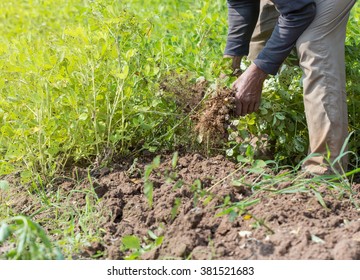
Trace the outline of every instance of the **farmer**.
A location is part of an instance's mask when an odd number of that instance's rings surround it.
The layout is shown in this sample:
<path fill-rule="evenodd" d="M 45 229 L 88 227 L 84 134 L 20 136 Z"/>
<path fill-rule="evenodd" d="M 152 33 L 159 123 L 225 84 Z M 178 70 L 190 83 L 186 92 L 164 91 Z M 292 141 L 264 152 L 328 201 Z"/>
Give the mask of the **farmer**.
<path fill-rule="evenodd" d="M 263 83 L 268 74 L 275 75 L 285 59 L 296 45 L 299 60 L 299 64 L 303 71 L 303 85 L 305 110 L 309 134 L 309 152 L 318 154 L 305 161 L 302 166 L 305 171 L 315 175 L 329 174 L 331 170 L 325 157 L 329 148 L 331 161 L 337 158 L 348 135 L 348 126 L 345 84 L 345 70 L 344 43 L 349 13 L 356 0 L 272 0 L 228 0 L 228 14 L 229 28 L 227 41 L 224 57 L 232 58 L 233 68 L 238 70 L 243 56 L 248 56 L 253 62 L 247 69 L 235 82 L 233 86 L 235 90 L 236 113 L 242 116 L 254 112 L 259 108 Z M 340 171 L 347 169 L 347 158 L 343 157 L 340 164 L 335 167 Z"/>

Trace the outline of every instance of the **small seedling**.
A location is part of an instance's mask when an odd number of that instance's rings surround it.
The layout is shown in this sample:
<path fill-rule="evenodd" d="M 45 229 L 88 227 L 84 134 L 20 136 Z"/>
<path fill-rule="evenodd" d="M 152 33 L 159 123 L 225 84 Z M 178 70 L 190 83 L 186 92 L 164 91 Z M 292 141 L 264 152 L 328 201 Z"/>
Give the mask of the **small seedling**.
<path fill-rule="evenodd" d="M 178 152 L 175 152 L 173 155 L 172 160 L 171 164 L 172 162 L 172 168 L 174 171 L 177 165 L 178 159 Z"/>
<path fill-rule="evenodd" d="M 146 242 L 142 243 L 140 238 L 136 236 L 132 235 L 125 236 L 121 239 L 122 243 L 121 250 L 125 252 L 131 251 L 130 252 L 130 254 L 125 257 L 125 260 L 133 260 L 138 259 L 145 253 L 155 249 L 161 246 L 164 237 L 162 236 L 157 236 L 153 231 L 149 230 L 148 231 L 148 237 L 143 238 Z"/>
<path fill-rule="evenodd" d="M 206 196 L 206 194 L 208 194 L 207 190 L 206 190 L 202 188 L 202 184 L 201 180 L 197 179 L 196 179 L 192 185 L 190 186 L 190 190 L 192 191 L 194 195 L 193 200 L 194 207 L 196 207 L 200 198 L 202 198 Z M 208 200 L 207 203 L 209 202 Z M 211 198 L 210 199 L 211 201 Z"/>
<path fill-rule="evenodd" d="M 181 204 L 181 198 L 176 198 L 174 202 L 174 205 L 171 210 L 171 220 L 174 220 L 178 213 L 178 210 Z"/>
<path fill-rule="evenodd" d="M 249 197 L 249 199 L 233 203 L 230 203 L 230 200 L 226 199 L 224 204 L 220 206 L 221 208 L 225 206 L 227 207 L 227 208 L 216 215 L 218 217 L 225 215 L 228 215 L 231 222 L 232 221 L 233 222 L 239 216 L 243 215 L 247 213 L 247 208 L 256 204 L 260 202 L 260 199 L 255 199 L 251 200 Z"/>
<path fill-rule="evenodd" d="M 159 167 L 160 165 L 160 156 L 158 156 L 153 159 L 153 162 L 145 167 L 144 180 L 144 193 L 146 198 L 147 198 L 149 205 L 150 208 L 152 208 L 153 202 L 153 183 L 149 178 L 153 170 Z"/>

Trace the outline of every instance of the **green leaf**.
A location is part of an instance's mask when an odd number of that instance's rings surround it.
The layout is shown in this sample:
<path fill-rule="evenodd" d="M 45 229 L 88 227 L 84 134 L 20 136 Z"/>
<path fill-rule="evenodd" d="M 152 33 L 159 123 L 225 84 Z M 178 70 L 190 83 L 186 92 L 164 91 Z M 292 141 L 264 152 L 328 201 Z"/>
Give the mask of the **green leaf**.
<path fill-rule="evenodd" d="M 1 190 L 5 191 L 9 189 L 9 185 L 8 181 L 2 180 L 0 180 L 0 190 Z"/>
<path fill-rule="evenodd" d="M 245 155 L 249 158 L 253 158 L 254 154 L 254 153 L 253 149 L 251 145 L 248 145 L 246 149 Z"/>
<path fill-rule="evenodd" d="M 155 241 L 155 245 L 156 247 L 160 246 L 163 242 L 164 236 L 162 236 L 158 237 Z"/>
<path fill-rule="evenodd" d="M 263 168 L 258 168 L 254 167 L 254 168 L 247 169 L 248 172 L 256 174 L 259 174 L 265 171 L 264 170 Z"/>
<path fill-rule="evenodd" d="M 148 148 L 149 152 L 153 153 L 157 151 L 157 147 L 155 146 L 149 146 Z M 141 126 L 145 129 L 143 130 L 151 129 L 151 126 L 145 124 L 141 124 Z"/>
<path fill-rule="evenodd" d="M 315 196 L 320 204 L 322 204 L 320 205 L 326 209 L 328 209 L 328 208 L 323 198 L 319 192 L 313 189 L 313 194 L 314 192 Z"/>
<path fill-rule="evenodd" d="M 231 149 L 227 149 L 226 151 L 226 155 L 229 157 L 233 156 L 234 155 L 234 151 L 231 147 Z"/>
<path fill-rule="evenodd" d="M 153 166 L 151 165 L 147 165 L 145 168 L 144 177 L 144 181 L 147 181 L 153 169 Z"/>
<path fill-rule="evenodd" d="M 235 211 L 231 211 L 229 214 L 229 220 L 232 222 L 234 222 L 238 216 L 239 214 Z"/>
<path fill-rule="evenodd" d="M 178 152 L 176 152 L 173 154 L 172 161 L 172 169 L 175 169 L 177 165 L 178 159 Z"/>
<path fill-rule="evenodd" d="M 181 205 L 181 198 L 176 198 L 174 204 L 174 205 L 171 210 L 171 220 L 174 220 L 178 213 L 179 206 Z"/>
<path fill-rule="evenodd" d="M 83 121 L 87 120 L 88 116 L 88 114 L 87 113 L 83 113 L 77 118 L 81 121 Z"/>
<path fill-rule="evenodd" d="M 183 186 L 184 184 L 185 183 L 181 180 L 179 180 L 174 184 L 173 189 L 177 189 Z"/>
<path fill-rule="evenodd" d="M 237 160 L 238 162 L 247 163 L 250 161 L 249 159 L 244 157 L 245 156 L 240 155 L 238 157 L 237 155 Z"/>
<path fill-rule="evenodd" d="M 128 256 L 125 257 L 124 260 L 138 260 L 141 255 L 141 253 L 136 251 L 136 252 L 133 253 Z"/>
<path fill-rule="evenodd" d="M 276 113 L 275 115 L 277 119 L 278 118 L 280 120 L 285 120 L 285 116 L 284 115 L 280 113 Z"/>
<path fill-rule="evenodd" d="M 264 162 L 266 161 L 260 160 L 255 160 L 254 164 L 253 165 L 254 168 L 263 168 L 267 166 L 268 165 Z"/>
<path fill-rule="evenodd" d="M 231 184 L 232 184 L 232 186 L 238 187 L 243 186 L 243 183 L 241 181 L 237 180 L 233 180 Z"/>
<path fill-rule="evenodd" d="M 47 248 L 51 250 L 52 249 L 52 245 L 46 233 L 42 227 L 38 224 L 34 222 L 32 222 L 29 218 L 28 221 L 29 224 L 35 231 L 45 246 Z"/>
<path fill-rule="evenodd" d="M 261 115 L 266 115 L 268 112 L 268 110 L 264 108 L 260 108 L 260 111 Z"/>
<path fill-rule="evenodd" d="M 146 198 L 147 198 L 149 205 L 150 208 L 152 208 L 153 200 L 153 183 L 149 181 L 146 181 L 144 184 L 144 193 Z"/>
<path fill-rule="evenodd" d="M 126 58 L 129 59 L 135 55 L 136 53 L 136 49 L 131 49 L 127 51 L 126 54 Z"/>
<path fill-rule="evenodd" d="M 27 235 L 26 229 L 22 228 L 21 229 L 21 233 L 18 238 L 19 238 L 19 241 L 16 249 L 18 257 L 22 255 L 26 245 Z M 25 253 L 26 255 L 26 252 Z"/>
<path fill-rule="evenodd" d="M 276 125 L 277 119 L 275 115 L 273 118 L 273 121 L 272 126 L 274 127 Z"/>
<path fill-rule="evenodd" d="M 234 212 L 235 207 L 231 207 L 229 208 L 228 208 L 216 214 L 215 217 L 219 217 L 230 214 L 233 210 Z"/>
<path fill-rule="evenodd" d="M 148 65 L 145 65 L 144 71 L 144 75 L 147 76 L 149 76 L 150 70 L 150 65 L 146 64 Z"/>
<path fill-rule="evenodd" d="M 321 244 L 325 244 L 325 241 L 317 236 L 315 235 L 311 235 L 311 240 L 316 243 Z"/>
<path fill-rule="evenodd" d="M 124 236 L 121 241 L 122 241 L 122 243 L 126 249 L 130 249 L 139 250 L 141 247 L 141 242 L 139 238 L 135 236 L 131 235 L 127 235 L 129 236 Z"/>
<path fill-rule="evenodd" d="M 0 229 L 0 243 L 2 243 L 6 241 L 6 239 L 10 236 L 11 232 L 9 227 L 6 223 L 2 223 Z"/>
<path fill-rule="evenodd" d="M 128 65 L 124 65 L 124 66 L 121 73 L 119 74 L 119 78 L 122 79 L 126 79 L 128 75 L 129 71 L 129 67 Z"/>
<path fill-rule="evenodd" d="M 261 201 L 260 199 L 253 199 L 255 200 L 243 201 L 236 203 L 236 207 L 243 210 L 247 208 L 248 207 L 255 205 Z"/>
<path fill-rule="evenodd" d="M 192 189 L 196 191 L 197 190 L 201 190 L 201 184 L 202 184 L 200 179 L 196 179 L 193 183 L 191 187 Z"/>
<path fill-rule="evenodd" d="M 158 67 L 154 67 L 153 72 L 153 76 L 157 75 L 160 71 L 160 68 Z"/>
<path fill-rule="evenodd" d="M 153 168 L 158 168 L 160 165 L 160 155 L 156 156 L 153 160 Z"/>
<path fill-rule="evenodd" d="M 224 204 L 224 206 L 228 205 L 231 200 L 230 196 L 228 195 L 227 195 L 224 200 L 223 206 Z"/>
<path fill-rule="evenodd" d="M 150 230 L 148 230 L 148 235 L 154 240 L 155 240 L 159 237 L 157 236 L 156 236 L 154 232 Z"/>

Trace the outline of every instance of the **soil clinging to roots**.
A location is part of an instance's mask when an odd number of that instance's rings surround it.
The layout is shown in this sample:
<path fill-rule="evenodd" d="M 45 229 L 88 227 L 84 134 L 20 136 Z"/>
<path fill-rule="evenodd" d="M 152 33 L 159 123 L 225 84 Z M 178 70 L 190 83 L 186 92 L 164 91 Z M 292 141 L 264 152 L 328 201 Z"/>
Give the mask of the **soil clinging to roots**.
<path fill-rule="evenodd" d="M 234 91 L 228 87 L 216 85 L 217 86 L 209 86 L 208 82 L 202 78 L 199 79 L 194 83 L 189 82 L 189 78 L 185 76 L 181 77 L 177 76 L 177 78 L 171 77 L 166 78 L 161 84 L 161 88 L 165 91 L 173 94 L 177 104 L 185 113 L 189 114 L 194 123 L 194 131 L 198 137 L 199 142 L 211 142 L 212 147 L 219 145 L 228 139 L 227 128 L 230 124 L 230 119 L 233 114 L 234 102 Z"/>

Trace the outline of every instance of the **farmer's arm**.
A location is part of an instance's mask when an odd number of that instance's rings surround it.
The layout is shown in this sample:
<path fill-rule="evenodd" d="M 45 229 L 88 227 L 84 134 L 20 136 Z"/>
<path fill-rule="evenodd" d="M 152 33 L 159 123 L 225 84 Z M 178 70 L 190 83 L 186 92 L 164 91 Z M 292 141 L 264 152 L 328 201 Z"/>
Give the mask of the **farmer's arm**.
<path fill-rule="evenodd" d="M 234 57 L 240 57 L 248 55 L 249 51 L 249 46 L 253 31 L 256 25 L 259 14 L 260 0 L 228 0 L 228 33 L 226 47 L 224 53 L 225 57 L 229 56 Z"/>
<path fill-rule="evenodd" d="M 313 0 L 295 0 L 291 1 L 287 0 L 273 0 L 274 3 L 280 14 L 279 19 L 271 36 L 267 43 L 254 62 L 256 65 L 266 73 L 275 75 L 283 62 L 290 53 L 294 46 L 297 40 L 300 36 L 310 24 L 314 18 L 315 14 L 315 4 Z"/>
<path fill-rule="evenodd" d="M 238 115 L 245 115 L 253 112 L 257 110 L 260 104 L 261 93 L 263 82 L 268 74 L 276 74 L 280 66 L 288 55 L 300 36 L 311 23 L 315 15 L 315 5 L 313 0 L 273 0 L 274 3 L 280 14 L 278 22 L 269 40 L 252 65 L 235 81 L 234 86 L 236 90 L 236 111 Z"/>

